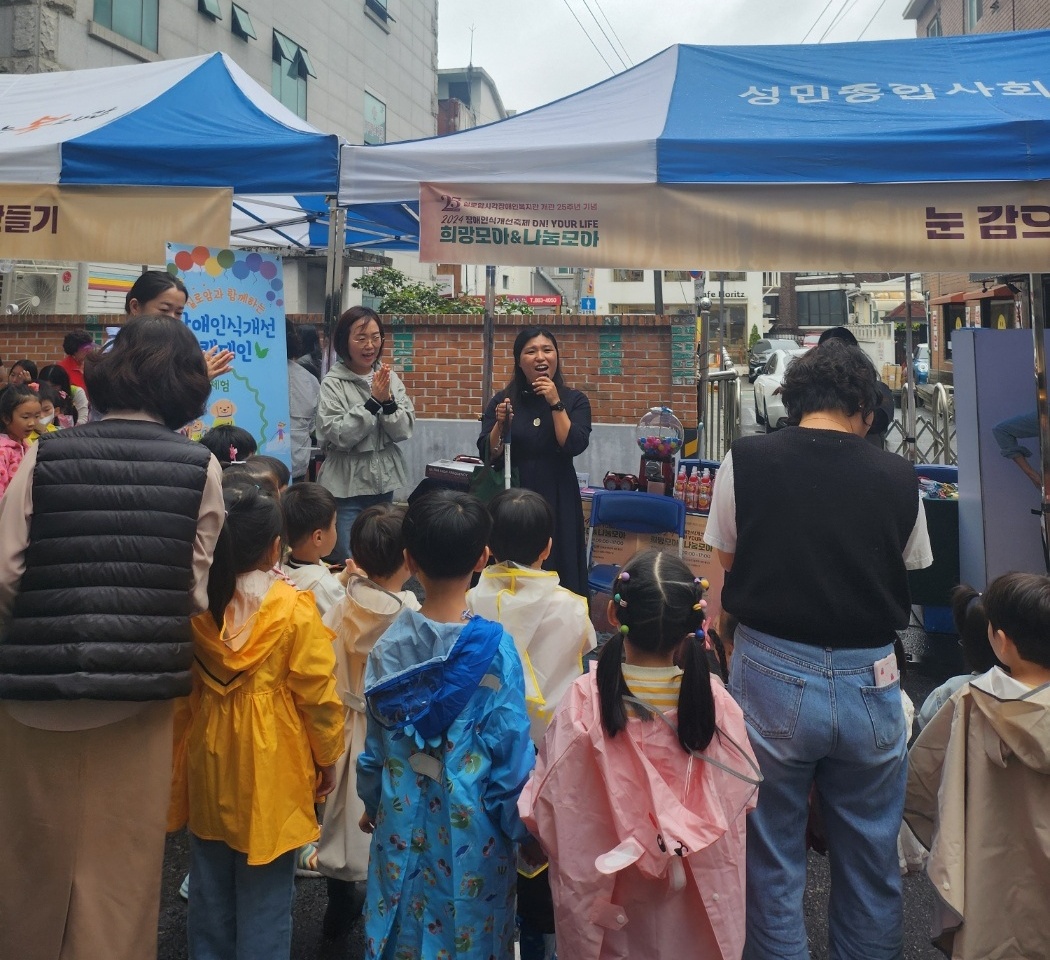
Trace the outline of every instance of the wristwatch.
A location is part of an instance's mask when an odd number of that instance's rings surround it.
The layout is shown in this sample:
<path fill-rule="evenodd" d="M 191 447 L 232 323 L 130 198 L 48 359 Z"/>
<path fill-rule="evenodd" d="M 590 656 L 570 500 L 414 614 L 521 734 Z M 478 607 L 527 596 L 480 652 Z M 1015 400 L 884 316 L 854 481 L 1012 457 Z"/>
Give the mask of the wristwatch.
<path fill-rule="evenodd" d="M 565 410 L 565 404 L 560 400 L 555 404 L 551 405 L 550 408 L 552 412 L 563 411 Z"/>

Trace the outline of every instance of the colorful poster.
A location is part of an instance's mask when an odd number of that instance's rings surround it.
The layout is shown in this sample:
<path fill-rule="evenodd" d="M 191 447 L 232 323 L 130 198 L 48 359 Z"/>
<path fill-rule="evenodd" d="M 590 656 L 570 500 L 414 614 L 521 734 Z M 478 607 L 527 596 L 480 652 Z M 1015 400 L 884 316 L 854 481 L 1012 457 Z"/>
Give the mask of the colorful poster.
<path fill-rule="evenodd" d="M 188 298 L 183 318 L 205 351 L 215 346 L 235 353 L 231 372 L 215 379 L 205 415 L 185 429 L 194 440 L 215 426 L 230 424 L 245 428 L 256 440 L 259 453 L 277 457 L 290 466 L 289 408 L 282 262 L 275 256 L 248 251 L 167 244 L 167 270 L 187 284 Z"/>

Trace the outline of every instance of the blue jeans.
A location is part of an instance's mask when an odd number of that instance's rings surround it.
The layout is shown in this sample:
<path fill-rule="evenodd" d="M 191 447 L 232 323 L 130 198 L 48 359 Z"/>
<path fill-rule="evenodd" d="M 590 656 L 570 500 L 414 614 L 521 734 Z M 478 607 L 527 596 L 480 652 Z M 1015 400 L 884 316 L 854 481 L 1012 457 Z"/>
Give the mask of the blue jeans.
<path fill-rule="evenodd" d="M 902 896 L 896 844 L 902 817 L 907 768 L 907 734 L 898 683 L 876 688 L 872 664 L 893 652 L 892 646 L 860 649 L 831 649 L 784 640 L 739 626 L 736 635 L 729 690 L 741 706 L 764 779 L 747 828 L 747 906 L 745 960 L 806 960 L 809 956 L 803 913 L 803 897 L 806 880 L 806 833 L 809 793 L 814 784 L 820 796 L 830 862 L 829 953 L 832 960 L 899 960 L 903 950 Z"/>
<path fill-rule="evenodd" d="M 218 841 L 203 840 L 190 833 L 190 888 L 187 927 L 190 960 L 288 960 L 291 950 L 292 924 L 296 851 L 292 850 L 265 865 L 249 866 L 245 855 Z"/>
<path fill-rule="evenodd" d="M 393 492 L 380 494 L 366 495 L 344 498 L 336 498 L 337 510 L 337 541 L 332 555 L 337 561 L 344 560 L 351 555 L 349 545 L 351 528 L 358 515 L 365 509 L 376 504 L 391 502 L 393 498 Z"/>
<path fill-rule="evenodd" d="M 1011 459 L 1021 456 L 1027 458 L 1031 456 L 1031 451 L 1020 443 L 1020 439 L 1039 438 L 1039 424 L 1037 412 L 1020 414 L 997 423 L 992 429 L 993 434 L 1000 449 L 1001 455 L 1006 458 Z"/>

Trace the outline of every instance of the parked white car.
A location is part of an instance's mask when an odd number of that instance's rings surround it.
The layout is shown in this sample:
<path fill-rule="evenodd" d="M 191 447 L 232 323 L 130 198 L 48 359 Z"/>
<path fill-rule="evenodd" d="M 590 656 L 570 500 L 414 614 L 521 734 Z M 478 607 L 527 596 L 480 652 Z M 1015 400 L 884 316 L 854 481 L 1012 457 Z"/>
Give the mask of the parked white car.
<path fill-rule="evenodd" d="M 765 425 L 767 433 L 773 431 L 786 415 L 780 391 L 787 367 L 794 358 L 805 353 L 806 349 L 776 350 L 772 353 L 763 370 L 754 380 L 754 396 L 756 421 L 760 425 Z"/>

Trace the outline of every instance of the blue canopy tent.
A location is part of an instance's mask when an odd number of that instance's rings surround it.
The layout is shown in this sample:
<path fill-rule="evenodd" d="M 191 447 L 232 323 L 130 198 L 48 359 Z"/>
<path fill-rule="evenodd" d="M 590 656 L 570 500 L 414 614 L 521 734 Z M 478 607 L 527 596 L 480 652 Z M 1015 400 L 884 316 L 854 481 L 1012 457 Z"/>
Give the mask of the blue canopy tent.
<path fill-rule="evenodd" d="M 340 139 L 312 128 L 272 97 L 226 55 L 218 54 L 137 65 L 43 74 L 0 76 L 0 192 L 6 197 L 28 197 L 32 206 L 55 206 L 55 217 L 28 238 L 0 228 L 0 255 L 57 259 L 96 259 L 135 263 L 162 258 L 164 240 L 224 246 L 230 242 L 230 194 L 298 196 L 314 208 L 337 190 Z M 221 199 L 215 207 L 215 187 Z M 71 215 L 62 215 L 68 202 Z"/>
<path fill-rule="evenodd" d="M 890 270 L 898 269 L 1019 271 L 1043 269 L 1050 246 L 1050 31 L 803 46 L 673 47 L 607 81 L 550 104 L 490 125 L 445 137 L 372 147 L 343 145 L 340 202 L 379 221 L 410 210 L 420 215 L 421 260 L 441 262 L 680 268 Z"/>

